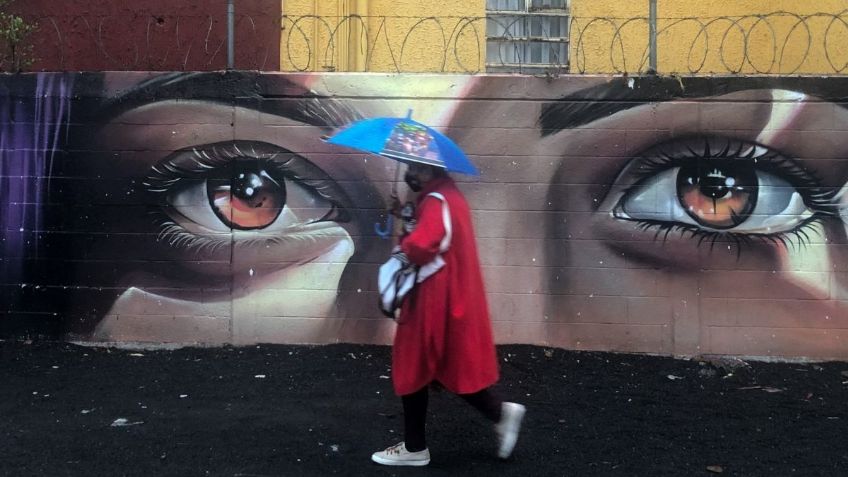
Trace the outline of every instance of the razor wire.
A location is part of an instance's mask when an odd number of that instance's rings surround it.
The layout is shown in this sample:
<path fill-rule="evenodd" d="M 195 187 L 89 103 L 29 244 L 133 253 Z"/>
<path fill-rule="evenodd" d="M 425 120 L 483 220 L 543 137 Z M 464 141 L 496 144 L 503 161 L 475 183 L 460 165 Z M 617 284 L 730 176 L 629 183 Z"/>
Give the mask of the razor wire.
<path fill-rule="evenodd" d="M 566 45 L 542 67 L 520 51 L 503 56 L 504 48 L 491 48 L 495 43 L 516 46 L 532 41 L 551 42 L 551 38 L 514 35 L 516 21 L 490 16 L 316 16 L 262 16 L 236 15 L 236 68 L 245 70 L 320 71 L 374 71 L 400 73 L 447 72 L 474 74 L 497 71 L 538 74 L 647 73 L 649 54 L 649 17 L 568 17 L 568 29 L 558 41 Z M 659 73 L 698 74 L 848 74 L 848 9 L 837 13 L 798 14 L 784 11 L 756 15 L 658 18 Z M 226 68 L 226 15 L 178 16 L 139 14 L 134 16 L 56 15 L 26 19 L 39 25 L 33 39 L 34 70 L 213 70 Z M 493 28 L 504 33 L 498 36 L 487 35 Z"/>
<path fill-rule="evenodd" d="M 793 12 L 779 11 L 761 15 L 659 18 L 657 31 L 660 58 L 669 45 L 674 45 L 677 56 L 666 54 L 665 60 L 677 66 L 675 70 L 659 64 L 659 73 L 715 74 L 774 74 L 787 75 L 804 73 L 827 74 L 848 74 L 848 9 L 837 13 L 817 13 L 802 15 Z M 647 31 L 649 19 L 645 17 L 629 18 L 572 18 L 573 42 L 572 73 L 584 73 L 605 68 L 614 73 L 639 73 L 647 71 L 649 52 L 646 38 L 644 45 L 634 44 L 633 37 L 640 37 L 640 31 Z M 601 36 L 598 31 L 606 31 L 608 42 L 600 44 L 594 37 Z M 817 60 L 816 68 L 808 69 L 810 60 Z M 627 62 L 635 57 L 639 61 L 635 64 Z M 598 54 L 602 49 L 606 57 Z"/>

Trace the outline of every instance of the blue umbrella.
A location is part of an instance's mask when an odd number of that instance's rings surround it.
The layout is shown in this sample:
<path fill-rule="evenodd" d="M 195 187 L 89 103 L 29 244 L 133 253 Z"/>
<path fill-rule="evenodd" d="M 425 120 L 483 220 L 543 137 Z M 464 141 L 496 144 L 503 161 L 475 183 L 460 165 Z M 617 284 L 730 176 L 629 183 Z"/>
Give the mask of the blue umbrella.
<path fill-rule="evenodd" d="M 460 148 L 446 136 L 433 129 L 411 119 L 412 109 L 405 118 L 391 117 L 375 118 L 356 121 L 332 136 L 326 139 L 328 143 L 344 146 L 366 152 L 383 156 L 406 163 L 413 162 L 426 164 L 446 169 L 447 171 L 479 176 L 479 171 L 474 167 Z M 388 214 L 386 226 L 375 224 L 375 232 L 384 239 L 390 238 L 393 227 L 393 218 Z M 392 187 L 392 196 L 397 197 L 395 186 L 396 180 Z"/>
<path fill-rule="evenodd" d="M 464 152 L 449 138 L 435 130 L 411 119 L 411 109 L 406 118 L 375 118 L 356 121 L 327 139 L 328 143 L 344 146 L 406 162 L 416 162 L 443 168 L 447 171 L 479 176 L 479 172 L 468 159 Z"/>

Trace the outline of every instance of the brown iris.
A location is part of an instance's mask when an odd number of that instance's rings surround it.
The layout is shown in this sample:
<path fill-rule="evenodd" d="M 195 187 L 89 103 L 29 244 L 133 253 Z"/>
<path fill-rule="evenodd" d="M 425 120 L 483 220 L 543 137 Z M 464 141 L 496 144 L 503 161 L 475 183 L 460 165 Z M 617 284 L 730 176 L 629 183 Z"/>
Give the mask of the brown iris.
<path fill-rule="evenodd" d="M 207 193 L 212 209 L 221 220 L 228 226 L 236 229 L 245 230 L 260 229 L 268 226 L 274 222 L 280 214 L 286 202 L 286 190 L 284 181 L 273 178 L 263 167 L 255 165 L 235 166 L 230 177 L 207 179 Z"/>
<path fill-rule="evenodd" d="M 743 161 L 723 160 L 708 160 L 681 167 L 677 179 L 677 192 L 679 201 L 688 214 L 700 224 L 717 229 L 729 229 L 737 226 L 746 220 L 756 206 L 758 187 L 758 179 L 753 165 Z"/>

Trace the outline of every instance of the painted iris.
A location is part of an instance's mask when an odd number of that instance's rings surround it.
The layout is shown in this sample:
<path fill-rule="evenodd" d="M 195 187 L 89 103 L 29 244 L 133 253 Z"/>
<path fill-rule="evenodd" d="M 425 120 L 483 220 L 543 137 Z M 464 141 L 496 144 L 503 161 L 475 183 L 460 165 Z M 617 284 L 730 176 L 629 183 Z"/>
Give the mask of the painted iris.
<path fill-rule="evenodd" d="M 699 224 L 717 229 L 726 229 L 736 227 L 745 221 L 755 208 L 758 196 L 758 177 L 753 164 L 723 160 L 718 160 L 701 163 L 692 163 L 680 167 L 677 176 L 677 195 L 682 207 Z"/>

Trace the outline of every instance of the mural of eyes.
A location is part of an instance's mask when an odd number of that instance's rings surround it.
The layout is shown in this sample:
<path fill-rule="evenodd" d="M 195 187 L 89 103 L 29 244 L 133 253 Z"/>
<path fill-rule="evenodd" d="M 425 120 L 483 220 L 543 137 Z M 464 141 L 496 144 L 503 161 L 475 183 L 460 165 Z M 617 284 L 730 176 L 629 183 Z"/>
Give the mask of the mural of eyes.
<path fill-rule="evenodd" d="M 304 158 L 272 144 L 248 141 L 233 141 L 200 146 L 177 151 L 155 166 L 145 182 L 149 191 L 156 196 L 168 218 L 163 225 L 162 234 L 168 236 L 171 244 L 188 247 L 208 245 L 215 247 L 215 234 L 234 232 L 261 232 L 266 236 L 297 236 L 303 240 L 310 234 L 326 232 L 328 227 L 349 221 L 349 199 L 336 183 L 322 170 Z"/>
<path fill-rule="evenodd" d="M 620 179 L 635 183 L 625 190 L 613 209 L 615 219 L 638 222 L 644 229 L 656 229 L 658 233 L 677 230 L 714 241 L 724 236 L 741 242 L 756 238 L 786 244 L 794 239 L 800 244 L 809 240 L 805 227 L 833 213 L 832 192 L 825 191 L 816 177 L 793 160 L 765 146 L 742 140 L 714 137 L 703 137 L 670 141 L 652 148 L 638 155 L 628 166 Z"/>

